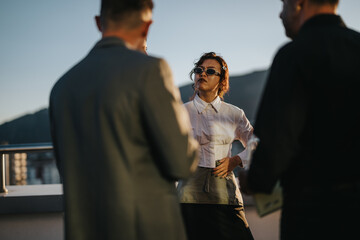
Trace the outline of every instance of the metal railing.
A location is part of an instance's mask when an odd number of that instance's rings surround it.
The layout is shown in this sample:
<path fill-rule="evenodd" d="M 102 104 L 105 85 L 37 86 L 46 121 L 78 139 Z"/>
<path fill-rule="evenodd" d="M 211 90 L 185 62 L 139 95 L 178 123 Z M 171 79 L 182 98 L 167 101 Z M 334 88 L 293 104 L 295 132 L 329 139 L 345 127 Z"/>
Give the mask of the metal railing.
<path fill-rule="evenodd" d="M 52 143 L 36 143 L 34 144 L 20 144 L 4 145 L 0 145 L 1 164 L 0 165 L 0 193 L 6 193 L 9 191 L 6 189 L 5 180 L 6 169 L 5 162 L 5 155 L 7 154 L 23 152 L 41 152 L 46 151 L 53 150 L 53 146 Z"/>

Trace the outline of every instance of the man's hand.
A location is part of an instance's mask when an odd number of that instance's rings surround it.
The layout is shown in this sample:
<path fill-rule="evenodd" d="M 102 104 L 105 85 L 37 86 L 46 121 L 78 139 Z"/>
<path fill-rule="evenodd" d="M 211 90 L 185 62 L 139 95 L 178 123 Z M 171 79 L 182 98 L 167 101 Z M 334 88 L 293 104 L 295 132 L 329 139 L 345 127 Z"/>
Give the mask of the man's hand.
<path fill-rule="evenodd" d="M 227 157 L 220 160 L 219 163 L 220 165 L 215 168 L 214 167 L 213 174 L 218 176 L 222 178 L 226 177 L 229 174 L 233 171 L 236 166 L 241 165 L 242 162 L 240 157 L 237 155 L 236 155 L 232 157 L 231 158 Z"/>

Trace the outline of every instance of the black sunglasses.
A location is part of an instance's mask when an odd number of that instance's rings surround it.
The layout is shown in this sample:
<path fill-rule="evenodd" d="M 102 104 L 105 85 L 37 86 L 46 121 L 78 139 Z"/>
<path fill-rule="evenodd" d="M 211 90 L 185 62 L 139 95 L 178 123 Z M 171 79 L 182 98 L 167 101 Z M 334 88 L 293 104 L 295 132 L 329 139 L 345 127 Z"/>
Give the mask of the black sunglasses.
<path fill-rule="evenodd" d="M 197 67 L 193 69 L 193 72 L 197 74 L 200 74 L 205 71 L 206 74 L 209 75 L 214 75 L 214 74 L 218 76 L 222 75 L 221 74 L 213 69 L 210 68 L 205 70 L 204 69 L 200 67 Z"/>

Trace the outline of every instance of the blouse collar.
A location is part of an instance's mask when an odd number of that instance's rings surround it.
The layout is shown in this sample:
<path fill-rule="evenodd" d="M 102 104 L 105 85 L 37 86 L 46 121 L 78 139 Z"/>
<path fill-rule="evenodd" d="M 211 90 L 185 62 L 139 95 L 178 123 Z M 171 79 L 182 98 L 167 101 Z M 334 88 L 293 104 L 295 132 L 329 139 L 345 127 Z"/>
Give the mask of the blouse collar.
<path fill-rule="evenodd" d="M 208 106 L 210 106 L 215 109 L 216 112 L 219 112 L 221 105 L 221 100 L 219 96 L 216 97 L 212 102 L 208 103 L 203 100 L 196 94 L 194 100 L 194 104 L 198 112 L 198 113 L 202 113 Z"/>

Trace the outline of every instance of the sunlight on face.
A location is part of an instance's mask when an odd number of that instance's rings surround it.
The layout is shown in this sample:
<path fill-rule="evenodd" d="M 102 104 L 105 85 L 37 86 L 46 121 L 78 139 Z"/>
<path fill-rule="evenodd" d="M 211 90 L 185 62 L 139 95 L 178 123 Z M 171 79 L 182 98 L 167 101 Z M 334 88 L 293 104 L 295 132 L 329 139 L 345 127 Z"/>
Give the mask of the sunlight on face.
<path fill-rule="evenodd" d="M 299 23 L 298 25 L 299 20 L 299 16 L 300 10 L 298 4 L 297 6 L 297 1 L 293 0 L 281 0 L 283 4 L 282 10 L 280 14 L 280 17 L 284 26 L 286 34 L 289 38 L 294 39 L 296 36 L 299 30 Z"/>
<path fill-rule="evenodd" d="M 220 73 L 221 71 L 221 67 L 219 63 L 214 59 L 207 59 L 198 67 L 201 67 L 205 71 L 200 74 L 195 74 L 195 77 L 196 87 L 199 91 L 200 94 L 205 94 L 212 93 L 216 95 L 217 95 L 218 90 L 219 86 L 220 76 L 215 75 L 208 75 L 204 72 L 208 69 L 213 69 L 217 72 Z"/>

